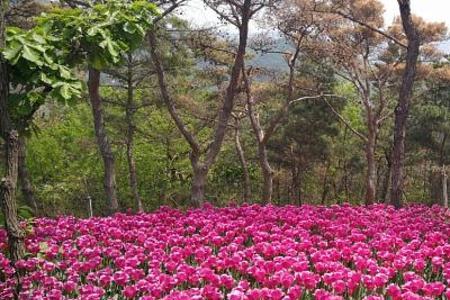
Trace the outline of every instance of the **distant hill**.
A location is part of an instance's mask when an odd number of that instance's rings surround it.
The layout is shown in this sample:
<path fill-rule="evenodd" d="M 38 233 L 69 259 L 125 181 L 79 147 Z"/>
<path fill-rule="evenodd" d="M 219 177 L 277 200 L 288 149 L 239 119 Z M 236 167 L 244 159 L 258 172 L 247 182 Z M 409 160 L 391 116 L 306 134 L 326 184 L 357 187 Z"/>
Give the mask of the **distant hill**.
<path fill-rule="evenodd" d="M 256 66 L 270 70 L 279 71 L 288 71 L 288 67 L 286 62 L 280 53 L 257 53 L 257 55 L 252 59 L 250 64 Z M 284 51 L 288 52 L 292 47 L 282 39 L 280 39 L 275 42 L 273 47 L 273 51 Z M 447 54 L 450 54 L 450 40 L 447 40 L 439 45 L 439 48 Z"/>
<path fill-rule="evenodd" d="M 450 40 L 448 40 L 442 43 L 440 43 L 442 44 L 438 47 L 445 52 L 445 53 L 450 54 Z"/>
<path fill-rule="evenodd" d="M 251 64 L 258 67 L 270 70 L 279 71 L 287 71 L 288 67 L 286 62 L 281 53 L 264 53 L 258 52 L 255 57 L 251 60 Z M 271 51 L 287 52 L 292 48 L 286 40 L 280 38 L 273 42 Z"/>

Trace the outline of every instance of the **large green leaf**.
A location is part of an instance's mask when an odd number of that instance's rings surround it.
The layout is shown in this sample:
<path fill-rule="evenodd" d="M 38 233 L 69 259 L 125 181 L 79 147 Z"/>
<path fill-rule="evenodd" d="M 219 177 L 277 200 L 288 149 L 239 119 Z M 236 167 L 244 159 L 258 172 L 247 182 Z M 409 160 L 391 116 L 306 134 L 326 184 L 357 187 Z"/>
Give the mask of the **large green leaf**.
<path fill-rule="evenodd" d="M 136 25 L 129 22 L 127 22 L 125 23 L 123 28 L 125 32 L 132 34 L 136 32 Z"/>
<path fill-rule="evenodd" d="M 72 94 L 71 91 L 70 85 L 66 84 L 63 84 L 60 88 L 60 94 L 63 99 L 67 100 L 71 99 Z"/>
<path fill-rule="evenodd" d="M 12 42 L 10 46 L 5 49 L 4 48 L 3 54 L 4 58 L 9 61 L 12 65 L 15 65 L 18 61 L 20 58 L 20 52 L 22 51 L 22 47 L 24 47 L 18 42 Z"/>
<path fill-rule="evenodd" d="M 44 63 L 38 52 L 27 45 L 23 45 L 22 50 L 22 57 L 27 60 L 39 66 L 42 66 Z"/>

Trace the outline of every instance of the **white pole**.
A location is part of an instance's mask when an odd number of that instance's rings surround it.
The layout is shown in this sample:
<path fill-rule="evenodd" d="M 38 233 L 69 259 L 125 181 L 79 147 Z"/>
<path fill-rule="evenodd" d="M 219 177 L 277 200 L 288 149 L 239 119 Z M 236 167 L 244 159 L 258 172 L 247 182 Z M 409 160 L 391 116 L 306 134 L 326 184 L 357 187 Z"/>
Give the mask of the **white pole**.
<path fill-rule="evenodd" d="M 93 212 L 92 203 L 92 199 L 89 195 L 88 197 L 89 205 L 89 214 L 92 219 L 93 216 Z"/>
<path fill-rule="evenodd" d="M 444 164 L 442 167 L 442 183 L 443 201 L 444 202 L 443 204 L 445 208 L 448 208 L 448 176 Z"/>
<path fill-rule="evenodd" d="M 448 199 L 447 182 L 448 177 L 447 174 L 447 170 L 445 170 L 445 166 L 443 164 L 442 169 L 442 198 L 444 201 L 444 207 L 447 208 L 448 208 Z"/>

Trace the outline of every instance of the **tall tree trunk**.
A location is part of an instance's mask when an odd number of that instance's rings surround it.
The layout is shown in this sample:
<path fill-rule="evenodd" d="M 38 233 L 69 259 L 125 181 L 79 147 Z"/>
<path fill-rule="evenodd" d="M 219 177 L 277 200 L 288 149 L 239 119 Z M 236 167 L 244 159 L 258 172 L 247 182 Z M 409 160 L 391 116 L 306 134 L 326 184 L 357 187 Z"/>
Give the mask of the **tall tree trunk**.
<path fill-rule="evenodd" d="M 292 166 L 292 182 L 293 196 L 295 200 L 298 205 L 302 205 L 301 192 L 301 184 L 300 179 L 301 181 L 300 168 L 300 167 L 295 161 Z"/>
<path fill-rule="evenodd" d="M 204 203 L 205 199 L 205 189 L 207 182 L 208 169 L 206 165 L 197 162 L 191 162 L 193 170 L 193 173 L 191 189 L 191 203 L 194 207 L 198 208 Z"/>
<path fill-rule="evenodd" d="M 17 213 L 17 205 L 16 192 L 18 173 L 18 157 L 19 153 L 18 132 L 12 124 L 8 109 L 9 87 L 9 79 L 7 65 L 1 54 L 0 57 L 0 134 L 5 142 L 5 152 L 6 164 L 5 168 L 6 172 L 4 177 L 0 180 L 0 203 L 5 219 L 5 225 L 7 233 L 10 256 L 12 263 L 22 258 L 25 254 L 24 237 L 24 233 L 20 226 Z M 5 38 L 4 33 L 6 24 L 5 21 L 5 14 L 8 7 L 9 1 L 5 0 L 1 0 L 0 5 L 0 48 L 5 47 Z"/>
<path fill-rule="evenodd" d="M 273 171 L 270 165 L 268 158 L 268 154 L 267 149 L 265 144 L 259 143 L 258 148 L 258 156 L 259 162 L 261 169 L 263 178 L 263 182 L 262 197 L 263 203 L 272 203 L 273 183 Z"/>
<path fill-rule="evenodd" d="M 430 172 L 429 176 L 430 192 L 431 204 L 438 204 L 443 203 L 442 192 L 442 169 L 440 172 L 437 168 L 433 167 Z"/>
<path fill-rule="evenodd" d="M 280 166 L 278 163 L 277 170 L 278 176 L 273 176 L 273 184 L 275 192 L 272 194 L 274 195 L 272 198 L 272 203 L 281 204 L 282 196 L 282 183 L 279 173 L 280 175 Z"/>
<path fill-rule="evenodd" d="M 376 141 L 376 130 L 373 126 L 369 124 L 368 137 L 367 135 L 366 150 L 367 169 L 366 178 L 366 185 L 365 204 L 370 205 L 375 202 L 376 194 L 376 187 L 377 171 L 375 155 Z"/>
<path fill-rule="evenodd" d="M 390 151 L 386 151 L 385 153 L 386 165 L 386 170 L 385 175 L 383 179 L 381 194 L 379 200 L 384 202 L 382 203 L 388 203 L 389 189 L 389 185 L 391 177 L 391 170 L 392 166 L 391 161 L 391 155 Z"/>
<path fill-rule="evenodd" d="M 16 191 L 18 175 L 19 143 L 18 138 L 19 138 L 17 130 L 12 129 L 7 132 L 8 136 L 4 136 L 6 140 L 6 174 L 0 183 L 0 199 L 2 203 L 2 207 L 7 231 L 10 257 L 13 262 L 14 262 L 22 258 L 25 254 L 24 241 L 24 233 L 20 226 L 17 213 L 17 206 Z"/>
<path fill-rule="evenodd" d="M 322 186 L 322 190 L 321 205 L 325 205 L 327 198 L 327 196 L 329 192 L 328 181 L 329 164 L 330 163 L 326 162 L 326 166 L 324 175 L 323 180 Z"/>
<path fill-rule="evenodd" d="M 402 207 L 402 200 L 404 181 L 404 166 L 406 127 L 409 112 L 409 108 L 413 92 L 413 88 L 416 72 L 417 61 L 419 54 L 420 40 L 411 15 L 410 0 L 397 0 L 399 5 L 402 22 L 404 31 L 408 40 L 405 69 L 404 70 L 399 95 L 398 103 L 395 111 L 394 140 L 392 156 L 392 178 L 391 203 L 397 208 Z"/>
<path fill-rule="evenodd" d="M 135 202 L 135 204 L 137 212 L 143 212 L 144 210 L 141 198 L 140 197 L 138 189 L 138 182 L 137 178 L 136 165 L 133 153 L 134 146 L 133 143 L 133 135 L 127 137 L 126 147 L 128 167 L 129 169 L 129 176 L 130 186 Z"/>
<path fill-rule="evenodd" d="M 126 116 L 127 128 L 126 145 L 127 159 L 129 171 L 129 179 L 130 187 L 135 201 L 135 205 L 137 212 L 144 212 L 142 201 L 138 189 L 138 181 L 137 176 L 136 165 L 134 157 L 134 138 L 135 132 L 134 115 L 136 110 L 134 100 L 133 72 L 132 60 L 132 56 L 130 53 L 128 56 L 127 89 L 127 93 Z"/>
<path fill-rule="evenodd" d="M 262 128 L 259 117 L 259 114 L 253 110 L 253 99 L 251 95 L 249 86 L 248 81 L 244 80 L 247 87 L 248 98 L 247 103 L 249 112 L 249 116 L 252 126 L 255 137 L 258 147 L 258 160 L 263 178 L 262 199 L 264 203 L 271 203 L 273 194 L 273 171 L 270 164 L 268 157 L 268 153 L 266 145 L 264 129 Z"/>
<path fill-rule="evenodd" d="M 30 177 L 26 163 L 26 139 L 22 134 L 19 138 L 19 145 L 18 168 L 18 174 L 22 192 L 25 201 L 27 205 L 33 209 L 35 215 L 38 215 L 38 207 L 36 199 L 34 195 L 33 187 L 31 181 Z"/>
<path fill-rule="evenodd" d="M 243 202 L 249 202 L 251 199 L 251 184 L 249 172 L 247 163 L 242 145 L 240 139 L 240 125 L 238 120 L 236 120 L 235 135 L 235 145 L 236 149 L 242 169 L 243 173 L 244 185 Z"/>
<path fill-rule="evenodd" d="M 210 168 L 214 164 L 221 149 L 224 138 L 228 127 L 228 123 L 232 113 L 236 96 L 239 91 L 241 73 L 244 67 L 244 63 L 249 31 L 249 23 L 253 13 L 252 10 L 252 0 L 244 0 L 241 8 L 241 12 L 242 19 L 238 27 L 239 29 L 239 41 L 238 48 L 236 53 L 231 71 L 230 78 L 226 91 L 222 107 L 219 112 L 216 127 L 215 127 L 213 140 L 209 145 L 202 164 L 205 171 L 204 177 L 204 183 L 206 184 L 206 179 Z M 196 198 L 193 194 L 193 200 Z"/>
<path fill-rule="evenodd" d="M 104 165 L 104 187 L 108 202 L 110 211 L 112 213 L 118 210 L 119 206 L 116 191 L 115 160 L 109 140 L 107 136 L 106 129 L 104 125 L 103 108 L 102 102 L 99 91 L 100 83 L 100 71 L 89 67 L 89 76 L 88 81 L 89 97 L 92 109 L 94 121 L 95 134 L 100 153 L 102 157 Z"/>

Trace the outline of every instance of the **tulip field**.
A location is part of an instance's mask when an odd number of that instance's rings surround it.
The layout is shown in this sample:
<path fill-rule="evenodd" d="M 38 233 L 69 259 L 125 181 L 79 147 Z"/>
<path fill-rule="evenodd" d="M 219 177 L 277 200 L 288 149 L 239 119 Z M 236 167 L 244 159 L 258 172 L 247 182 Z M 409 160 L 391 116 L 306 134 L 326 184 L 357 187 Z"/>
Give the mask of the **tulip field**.
<path fill-rule="evenodd" d="M 302 299 L 332 300 L 336 299 L 406 299 L 450 299 L 450 212 L 439 207 L 412 206 L 398 210 L 380 205 L 367 207 L 346 205 L 326 207 L 320 206 L 273 206 L 245 205 L 220 208 L 208 206 L 184 212 L 164 207 L 153 213 L 133 215 L 117 214 L 111 217 L 83 219 L 65 216 L 55 219 L 41 218 L 28 225 L 27 257 L 12 266 L 6 256 L 6 233 L 0 230 L 0 295 L 0 299 L 12 299 L 17 285 L 15 272 L 21 273 L 19 299 L 81 299 L 85 300 L 104 299 L 171 299 L 175 300 L 202 299 L 218 300 L 263 299 L 285 300 Z"/>

